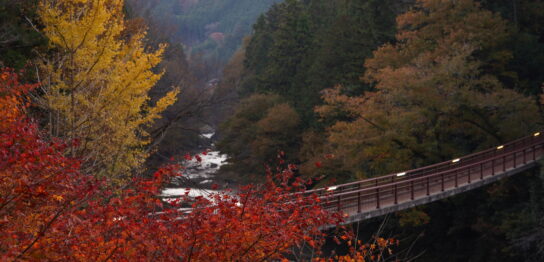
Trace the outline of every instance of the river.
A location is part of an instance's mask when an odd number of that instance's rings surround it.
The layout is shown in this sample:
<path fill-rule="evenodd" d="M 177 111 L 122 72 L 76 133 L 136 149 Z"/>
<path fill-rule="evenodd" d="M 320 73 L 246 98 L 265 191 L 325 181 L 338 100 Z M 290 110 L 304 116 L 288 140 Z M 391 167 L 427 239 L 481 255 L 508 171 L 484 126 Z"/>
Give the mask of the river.
<path fill-rule="evenodd" d="M 227 155 L 226 155 L 214 150 L 214 144 L 211 142 L 214 135 L 213 131 L 208 133 L 201 134 L 202 137 L 208 139 L 210 142 L 210 149 L 206 151 L 206 155 L 202 153 L 198 154 L 201 158 L 200 162 L 193 159 L 189 161 L 185 160 L 179 164 L 185 167 L 182 176 L 172 181 L 171 185 L 163 190 L 161 195 L 165 197 L 171 196 L 173 197 L 183 195 L 189 190 L 189 196 L 192 197 L 202 196 L 207 197 L 211 194 L 220 192 L 222 191 L 211 189 L 216 182 L 215 177 L 219 168 L 227 163 Z"/>

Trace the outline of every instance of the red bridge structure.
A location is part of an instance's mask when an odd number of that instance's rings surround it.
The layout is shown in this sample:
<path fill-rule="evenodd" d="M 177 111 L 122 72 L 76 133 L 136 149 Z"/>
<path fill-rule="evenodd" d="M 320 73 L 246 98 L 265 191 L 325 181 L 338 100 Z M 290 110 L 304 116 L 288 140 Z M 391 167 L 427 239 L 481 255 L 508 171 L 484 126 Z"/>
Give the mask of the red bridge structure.
<path fill-rule="evenodd" d="M 420 168 L 398 173 L 329 187 L 306 191 L 306 193 L 315 193 L 320 196 L 322 205 L 328 210 L 342 212 L 346 216 L 345 224 L 360 221 L 435 201 L 483 186 L 496 181 L 538 166 L 538 161 L 544 154 L 544 135 L 538 132 L 529 136 L 486 150 L 448 161 Z"/>

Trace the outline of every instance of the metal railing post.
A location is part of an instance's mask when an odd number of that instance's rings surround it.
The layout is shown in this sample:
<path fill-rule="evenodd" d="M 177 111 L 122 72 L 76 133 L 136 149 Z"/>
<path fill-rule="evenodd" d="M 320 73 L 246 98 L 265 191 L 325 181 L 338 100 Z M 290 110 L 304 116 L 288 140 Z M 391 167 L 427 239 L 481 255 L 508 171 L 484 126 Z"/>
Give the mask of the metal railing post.
<path fill-rule="evenodd" d="M 459 187 L 458 186 L 458 172 L 456 171 L 454 172 L 455 176 L 455 188 Z"/>
<path fill-rule="evenodd" d="M 445 189 L 445 183 L 444 179 L 445 181 L 444 173 L 442 173 L 441 176 L 442 181 L 441 182 L 441 189 L 443 193 Z"/>
<path fill-rule="evenodd" d="M 428 176 L 426 180 L 427 184 L 427 190 L 426 195 L 429 196 L 430 194 L 430 183 L 429 178 Z"/>
<path fill-rule="evenodd" d="M 380 207 L 380 199 L 379 192 L 379 188 L 377 188 L 376 191 L 377 191 L 376 193 L 377 205 L 377 209 L 381 208 Z"/>
<path fill-rule="evenodd" d="M 395 184 L 394 187 L 394 203 L 395 205 L 398 204 L 398 200 L 397 191 L 398 193 L 397 188 L 397 184 Z"/>
<path fill-rule="evenodd" d="M 411 200 L 414 200 L 414 185 L 413 180 L 410 181 L 411 187 Z"/>
<path fill-rule="evenodd" d="M 357 198 L 358 204 L 357 202 L 358 209 L 358 213 L 361 213 L 361 195 L 360 188 L 361 190 L 361 186 L 359 183 L 358 188 Z"/>
<path fill-rule="evenodd" d="M 495 174 L 495 159 L 492 159 L 492 171 L 491 176 L 494 176 Z"/>

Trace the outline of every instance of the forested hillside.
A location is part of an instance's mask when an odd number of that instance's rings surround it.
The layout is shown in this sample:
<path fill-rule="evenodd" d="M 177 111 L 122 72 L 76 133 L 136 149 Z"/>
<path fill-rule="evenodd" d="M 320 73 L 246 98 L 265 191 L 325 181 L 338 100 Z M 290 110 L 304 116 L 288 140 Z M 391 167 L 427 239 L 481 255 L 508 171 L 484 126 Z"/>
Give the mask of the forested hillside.
<path fill-rule="evenodd" d="M 370 56 L 373 50 L 381 44 L 393 39 L 395 30 L 395 14 L 407 8 L 407 4 L 400 4 L 396 1 L 385 2 L 379 1 L 287 1 L 272 7 L 267 13 L 259 18 L 254 26 L 254 33 L 241 52 L 245 54 L 244 58 L 235 57 L 227 68 L 242 68 L 237 72 L 230 72 L 224 76 L 224 82 L 237 78 L 235 87 L 242 97 L 246 97 L 233 117 L 224 124 L 224 138 L 219 147 L 233 158 L 232 170 L 236 173 L 246 174 L 253 173 L 262 168 L 262 162 L 273 159 L 279 149 L 288 151 L 287 158 L 293 160 L 303 160 L 311 152 L 304 152 L 304 141 L 315 141 L 318 132 L 323 131 L 326 124 L 319 120 L 313 108 L 321 103 L 321 91 L 340 83 L 350 92 L 356 93 L 368 90 L 369 86 L 359 80 L 364 70 L 363 66 L 365 58 Z M 279 95 L 281 99 L 297 116 L 297 133 L 288 133 L 289 128 L 284 129 L 280 128 L 283 114 L 277 114 L 278 122 L 268 125 L 261 125 L 268 109 L 252 110 L 253 116 L 246 116 L 242 111 L 246 104 L 263 104 L 250 97 L 256 93 L 266 94 L 271 93 Z M 239 129 L 235 124 L 240 121 L 244 124 Z M 266 140 L 260 139 L 259 133 L 265 134 Z M 270 125 L 277 130 L 267 130 Z M 243 63 L 243 67 L 239 67 L 236 63 Z M 309 150 L 315 150 L 315 146 L 310 146 Z M 269 97 L 263 99 L 274 99 Z"/>
<path fill-rule="evenodd" d="M 325 172 L 345 173 L 346 177 L 334 175 L 335 179 L 347 179 L 372 176 L 371 164 L 369 156 L 378 157 L 397 147 L 401 149 L 398 153 L 415 142 L 405 141 L 400 136 L 390 149 L 350 144 L 364 150 L 360 152 L 341 152 L 327 146 L 327 138 L 336 139 L 333 130 L 327 129 L 342 122 L 352 122 L 357 118 L 348 108 L 332 107 L 341 103 L 342 95 L 354 99 L 366 92 L 375 91 L 381 88 L 375 73 L 365 72 L 371 68 L 372 72 L 393 66 L 401 68 L 403 62 L 412 67 L 408 56 L 398 61 L 390 60 L 391 64 L 375 65 L 383 55 L 389 60 L 400 56 L 380 50 L 396 47 L 400 53 L 419 52 L 437 59 L 467 49 L 467 61 L 459 65 L 458 74 L 462 74 L 461 68 L 475 67 L 469 71 L 480 70 L 478 78 L 487 79 L 493 77 L 505 92 L 515 91 L 528 97 L 540 113 L 539 97 L 544 78 L 539 72 L 544 54 L 541 24 L 543 17 L 537 10 L 538 4 L 530 1 L 518 3 L 515 16 L 510 1 L 480 4 L 494 14 L 485 23 L 490 23 L 500 15 L 504 19 L 496 22 L 497 30 L 488 24 L 479 28 L 461 28 L 459 34 L 479 34 L 489 42 L 469 39 L 465 41 L 476 41 L 473 48 L 460 47 L 453 42 L 441 48 L 442 41 L 452 41 L 445 37 L 419 47 L 383 45 L 387 43 L 410 42 L 406 35 L 419 28 L 419 24 L 411 25 L 410 21 L 396 25 L 397 16 L 414 7 L 414 1 L 308 1 L 288 1 L 274 6 L 264 15 L 257 20 L 251 38 L 227 68 L 239 68 L 237 72 L 227 71 L 223 81 L 225 86 L 233 86 L 246 101 L 242 101 L 238 114 L 225 123 L 223 145 L 234 161 L 232 167 L 236 172 L 251 173 L 259 169 L 259 163 L 273 158 L 279 147 L 292 151 L 287 157 L 296 161 L 307 163 L 308 173 L 315 173 L 311 167 L 321 153 L 341 154 L 343 160 L 354 163 L 331 168 Z M 413 167 L 421 157 L 428 163 L 447 158 L 450 154 L 473 151 L 475 145 L 482 147 L 489 146 L 481 140 L 503 141 L 522 132 L 500 131 L 506 124 L 498 123 L 473 123 L 474 133 L 471 138 L 461 134 L 441 135 L 420 148 L 411 148 L 405 157 L 413 160 L 403 162 L 406 167 Z M 253 102 L 252 95 L 273 93 L 281 96 L 281 101 L 296 110 L 298 130 L 305 132 L 286 133 L 288 129 L 268 132 L 259 122 L 266 114 L 267 108 L 262 108 L 263 112 L 252 111 L 255 116 L 245 116 L 242 109 Z M 443 12 L 432 16 L 437 32 L 425 31 L 420 38 L 438 38 L 447 27 L 448 19 L 461 19 L 460 14 L 450 14 Z M 431 144 L 447 145 L 442 142 L 453 137 L 465 139 L 460 145 L 465 148 L 446 149 L 449 153 L 444 155 Z M 471 112 L 486 119 L 497 112 L 484 105 L 477 106 L 486 110 L 479 112 Z M 242 129 L 248 129 L 249 135 L 238 135 L 237 121 L 250 121 Z M 279 136 L 261 145 L 263 140 L 255 138 L 261 132 Z M 458 112 L 458 118 L 446 121 L 462 121 L 470 112 Z M 393 132 L 389 126 L 382 126 L 383 130 L 395 137 L 400 131 Z M 435 48 L 448 49 L 449 53 L 428 53 Z M 414 77 L 405 75 L 396 80 L 400 83 Z M 495 34 L 486 35 L 476 30 L 494 30 Z M 403 28 L 413 26 L 406 33 L 397 32 L 397 28 Z M 396 76 L 392 73 L 380 78 L 391 78 Z M 416 130 L 403 134 L 412 137 Z M 470 102 L 450 101 L 457 105 Z M 441 119 L 437 120 L 441 128 L 445 128 Z M 365 114 L 378 109 L 364 109 Z M 520 109 L 503 109 L 505 113 Z M 380 173 L 392 170 L 380 168 Z M 361 159 L 370 162 L 363 165 Z M 446 82 L 447 78 L 435 81 Z M 438 97 L 428 97 L 432 101 Z M 337 145 L 340 141 L 330 142 Z M 429 128 L 421 126 L 423 131 Z M 466 84 L 458 83 L 455 87 Z"/>
<path fill-rule="evenodd" d="M 300 174 L 319 180 L 321 184 L 353 181 L 431 164 L 493 146 L 542 128 L 543 114 L 541 102 L 544 60 L 543 1 L 448 1 L 432 0 L 410 1 L 329 1 L 317 0 L 303 1 L 287 0 L 274 6 L 256 21 L 253 34 L 228 67 L 239 70 L 226 72 L 223 85 L 235 88 L 241 99 L 232 116 L 223 125 L 219 148 L 230 156 L 230 164 L 221 169 L 223 174 L 237 177 L 243 181 L 258 181 L 264 162 L 273 167 L 276 155 L 280 154 L 290 161 L 300 164 Z M 421 243 L 413 248 L 425 253 L 423 261 L 445 260 L 507 261 L 514 258 L 533 259 L 539 256 L 540 235 L 534 231 L 542 225 L 542 181 L 537 172 L 482 190 L 415 210 L 400 213 L 390 223 L 392 232 L 405 232 L 402 236 Z"/>
<path fill-rule="evenodd" d="M 188 48 L 190 56 L 198 57 L 214 69 L 220 71 L 222 67 L 239 47 L 244 36 L 251 32 L 251 27 L 257 17 L 278 0 L 261 0 L 257 1 L 249 0 L 159 0 L 152 1 L 142 0 L 129 0 L 131 4 L 138 6 L 146 15 L 155 19 L 170 28 L 171 39 L 184 43 Z"/>

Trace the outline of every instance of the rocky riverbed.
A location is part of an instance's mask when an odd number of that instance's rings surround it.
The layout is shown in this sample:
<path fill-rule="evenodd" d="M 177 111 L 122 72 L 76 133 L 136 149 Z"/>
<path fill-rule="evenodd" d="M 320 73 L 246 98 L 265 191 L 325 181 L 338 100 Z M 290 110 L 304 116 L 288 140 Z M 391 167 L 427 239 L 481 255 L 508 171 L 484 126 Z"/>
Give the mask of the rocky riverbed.
<path fill-rule="evenodd" d="M 210 147 L 201 151 L 205 153 L 198 154 L 201 160 L 202 161 L 198 161 L 194 158 L 191 160 L 185 160 L 180 163 L 184 168 L 183 175 L 174 179 L 169 186 L 162 191 L 162 195 L 166 197 L 170 196 L 173 197 L 183 195 L 189 190 L 189 196 L 193 197 L 202 196 L 206 197 L 213 193 L 221 192 L 218 190 L 212 189 L 216 183 L 216 174 L 220 167 L 227 163 L 227 155 L 226 155 L 214 150 L 214 145 L 212 141 L 214 134 L 214 132 L 201 134 L 203 138 L 208 139 Z M 219 188 L 223 188 L 228 187 L 228 185 L 219 185 Z"/>

